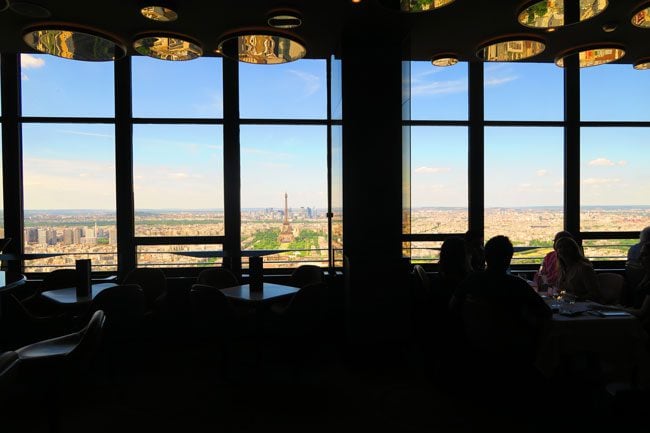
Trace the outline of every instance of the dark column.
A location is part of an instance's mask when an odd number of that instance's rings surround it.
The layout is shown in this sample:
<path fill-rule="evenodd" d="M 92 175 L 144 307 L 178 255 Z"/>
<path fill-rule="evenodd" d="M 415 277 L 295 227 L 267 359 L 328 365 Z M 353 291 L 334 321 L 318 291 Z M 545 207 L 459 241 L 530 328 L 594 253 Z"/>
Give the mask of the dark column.
<path fill-rule="evenodd" d="M 468 198 L 469 228 L 483 233 L 484 229 L 484 126 L 484 68 L 482 62 L 469 62 L 469 102 L 468 161 Z"/>
<path fill-rule="evenodd" d="M 387 342 L 400 342 L 408 336 L 409 319 L 407 269 L 402 258 L 401 238 L 402 228 L 402 73 L 401 58 L 403 37 L 393 28 L 383 27 L 370 16 L 364 16 L 349 26 L 343 34 L 342 51 L 343 138 L 343 244 L 345 259 L 348 341 L 354 346 L 388 347 Z"/>
<path fill-rule="evenodd" d="M 131 57 L 126 57 L 115 61 L 115 148 L 116 170 L 116 205 L 118 252 L 118 273 L 120 277 L 124 276 L 127 272 L 136 267 L 136 248 L 134 236 L 134 206 L 133 175 L 132 104 Z"/>
<path fill-rule="evenodd" d="M 4 236 L 13 238 L 5 249 L 4 253 L 20 255 L 24 252 L 23 214 L 23 194 L 22 187 L 23 181 L 22 158 L 22 139 L 20 119 L 21 110 L 20 55 L 14 53 L 10 54 L 3 54 L 1 59 L 2 105 L 2 115 L 3 119 L 2 132 L 3 174 Z M 22 262 L 17 260 L 12 260 L 7 263 L 8 270 L 20 271 Z"/>
<path fill-rule="evenodd" d="M 239 120 L 239 95 L 238 62 L 224 57 L 223 62 L 223 72 L 224 138 L 224 200 L 226 204 L 224 212 L 224 221 L 225 233 L 224 250 L 229 259 L 224 261 L 229 265 L 236 275 L 241 276 L 242 269 L 241 258 L 241 211 L 240 150 L 239 143 L 240 139 Z"/>
<path fill-rule="evenodd" d="M 564 229 L 576 236 L 580 236 L 580 107 L 580 74 L 577 54 L 564 59 L 564 99 L 565 103 L 564 110 L 565 114 L 564 147 Z"/>

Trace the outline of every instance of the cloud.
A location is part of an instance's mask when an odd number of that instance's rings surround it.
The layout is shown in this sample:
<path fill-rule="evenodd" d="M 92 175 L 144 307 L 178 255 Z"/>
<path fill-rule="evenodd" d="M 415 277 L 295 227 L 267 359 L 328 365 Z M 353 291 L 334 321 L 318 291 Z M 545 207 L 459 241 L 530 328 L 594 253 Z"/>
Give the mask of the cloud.
<path fill-rule="evenodd" d="M 495 87 L 518 79 L 518 77 L 516 76 L 506 76 L 508 77 L 503 77 L 499 78 L 495 77 L 489 77 L 485 79 L 485 86 L 490 87 Z"/>
<path fill-rule="evenodd" d="M 610 160 L 609 159 L 600 157 L 590 161 L 588 163 L 589 166 L 613 166 L 616 164 Z"/>
<path fill-rule="evenodd" d="M 182 172 L 175 172 L 171 173 L 168 173 L 168 177 L 172 178 L 173 179 L 184 179 L 189 177 L 190 176 L 186 173 Z"/>
<path fill-rule="evenodd" d="M 310 96 L 315 93 L 320 89 L 321 85 L 320 78 L 313 74 L 305 73 L 307 72 L 291 69 L 288 72 L 292 74 L 298 78 L 303 81 L 305 92 L 305 97 Z"/>
<path fill-rule="evenodd" d="M 548 170 L 544 169 L 540 169 L 536 171 L 536 175 L 540 177 L 543 177 L 548 175 Z"/>
<path fill-rule="evenodd" d="M 609 185 L 613 184 L 617 184 L 621 182 L 621 180 L 617 178 L 586 178 L 588 179 L 584 179 L 582 183 L 585 185 L 592 186 Z"/>
<path fill-rule="evenodd" d="M 89 136 L 97 137 L 110 138 L 114 138 L 114 135 L 110 134 L 94 133 L 81 131 L 67 130 L 58 130 L 55 132 L 74 135 Z"/>
<path fill-rule="evenodd" d="M 37 69 L 42 67 L 45 65 L 45 61 L 41 58 L 35 56 L 31 54 L 21 54 L 21 69 Z"/>
<path fill-rule="evenodd" d="M 617 162 L 617 165 L 621 166 L 625 166 L 627 165 L 627 161 L 625 160 L 621 160 Z"/>
<path fill-rule="evenodd" d="M 412 86 L 411 93 L 413 95 L 436 95 L 458 93 L 467 92 L 467 80 L 450 80 L 448 81 L 436 81 L 428 83 L 419 84 Z"/>
<path fill-rule="evenodd" d="M 24 73 L 21 74 L 21 79 L 24 81 L 28 81 L 29 79 L 28 75 Z"/>
<path fill-rule="evenodd" d="M 420 174 L 423 173 L 427 174 L 438 173 L 443 173 L 450 172 L 452 168 L 446 167 L 429 167 L 423 166 L 415 169 L 415 172 Z"/>

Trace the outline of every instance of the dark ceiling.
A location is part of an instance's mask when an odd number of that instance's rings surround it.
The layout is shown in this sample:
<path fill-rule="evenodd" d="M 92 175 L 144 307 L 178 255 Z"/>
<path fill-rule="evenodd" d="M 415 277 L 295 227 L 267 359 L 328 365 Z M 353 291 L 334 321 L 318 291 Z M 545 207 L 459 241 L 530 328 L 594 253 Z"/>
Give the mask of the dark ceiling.
<path fill-rule="evenodd" d="M 593 44 L 617 43 L 625 46 L 626 56 L 619 63 L 632 63 L 640 57 L 650 57 L 650 29 L 641 29 L 633 26 L 630 21 L 634 13 L 650 2 L 634 0 L 610 0 L 605 12 L 589 20 L 550 32 L 529 29 L 517 23 L 517 12 L 531 1 L 513 0 L 460 0 L 437 10 L 412 14 L 404 13 L 384 7 L 381 0 L 364 0 L 357 5 L 348 0 L 293 0 L 288 2 L 256 0 L 176 0 L 174 7 L 179 15 L 179 20 L 169 23 L 159 23 L 145 19 L 138 11 L 142 5 L 164 3 L 127 0 L 96 2 L 85 0 L 35 0 L 31 2 L 49 9 L 51 16 L 45 19 L 32 18 L 18 14 L 10 8 L 0 13 L 0 49 L 4 52 L 34 52 L 22 40 L 23 29 L 37 24 L 64 23 L 80 26 L 110 35 L 127 47 L 129 54 L 135 54 L 132 45 L 138 33 L 159 31 L 177 33 L 191 37 L 202 45 L 205 55 L 212 55 L 221 37 L 229 33 L 251 29 L 270 29 L 266 24 L 268 13 L 276 9 L 293 9 L 299 11 L 303 20 L 303 26 L 286 33 L 296 35 L 306 43 L 307 57 L 319 58 L 338 53 L 342 35 L 346 28 L 378 33 L 377 41 L 387 37 L 403 38 L 414 60 L 427 60 L 438 52 L 456 52 L 461 60 L 474 60 L 477 48 L 488 40 L 513 35 L 533 35 L 541 38 L 548 48 L 541 54 L 528 60 L 532 61 L 549 62 L 560 53 L 576 47 Z M 605 24 L 617 26 L 613 32 L 606 32 L 602 29 Z M 0 0 L 1 8 L 5 0 Z"/>

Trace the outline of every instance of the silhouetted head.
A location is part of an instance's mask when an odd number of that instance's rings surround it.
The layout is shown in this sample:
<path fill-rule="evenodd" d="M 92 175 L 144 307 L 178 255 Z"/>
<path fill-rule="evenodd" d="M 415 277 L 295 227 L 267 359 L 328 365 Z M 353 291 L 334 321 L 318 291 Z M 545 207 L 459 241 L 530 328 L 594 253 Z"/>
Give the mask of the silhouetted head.
<path fill-rule="evenodd" d="M 460 273 L 465 274 L 469 273 L 470 266 L 467 252 L 466 243 L 464 239 L 458 236 L 453 236 L 446 239 L 441 246 L 440 253 L 439 265 L 441 273 Z"/>
<path fill-rule="evenodd" d="M 503 272 L 505 273 L 509 266 L 514 253 L 514 249 L 512 244 L 508 237 L 502 235 L 498 235 L 490 239 L 485 245 L 485 257 L 487 265 L 487 269 L 491 271 Z"/>
<path fill-rule="evenodd" d="M 574 239 L 573 235 L 570 232 L 566 231 L 560 231 L 555 234 L 553 244 L 553 248 L 556 249 L 557 241 L 562 238 L 566 237 Z"/>
<path fill-rule="evenodd" d="M 468 230 L 465 234 L 464 239 L 467 245 L 472 246 L 478 246 L 483 247 L 484 238 L 482 233 L 480 231 L 476 230 Z"/>
<path fill-rule="evenodd" d="M 575 263 L 585 260 L 582 251 L 580 247 L 575 240 L 571 238 L 566 237 L 564 238 L 560 238 L 556 243 L 556 249 L 558 257 L 558 260 L 561 265 L 568 266 Z"/>
<path fill-rule="evenodd" d="M 649 241 L 650 241 L 650 226 L 646 227 L 640 232 L 640 243 L 643 244 Z"/>

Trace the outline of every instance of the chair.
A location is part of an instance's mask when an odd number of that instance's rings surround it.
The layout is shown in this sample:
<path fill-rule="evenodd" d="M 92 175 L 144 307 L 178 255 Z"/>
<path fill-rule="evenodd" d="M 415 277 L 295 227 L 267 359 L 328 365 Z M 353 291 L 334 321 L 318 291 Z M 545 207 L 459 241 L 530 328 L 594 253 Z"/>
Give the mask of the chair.
<path fill-rule="evenodd" d="M 20 348 L 15 351 L 20 364 L 19 379 L 23 383 L 27 383 L 32 387 L 43 390 L 43 401 L 41 405 L 48 418 L 50 431 L 59 432 L 59 413 L 65 390 L 72 383 L 81 384 L 85 383 L 80 376 L 88 375 L 91 370 L 91 365 L 99 345 L 106 319 L 103 311 L 97 310 L 92 316 L 86 325 L 80 331 L 41 341 Z"/>
<path fill-rule="evenodd" d="M 13 351 L 8 351 L 0 354 L 0 396 L 6 395 L 5 390 L 15 379 L 16 375 L 19 358 L 17 353 Z"/>
<path fill-rule="evenodd" d="M 324 282 L 318 282 L 306 285 L 294 294 L 289 303 L 285 305 L 277 304 L 272 305 L 266 318 L 265 331 L 269 336 L 290 337 L 303 337 L 321 330 L 327 313 L 328 305 L 328 285 Z"/>
<path fill-rule="evenodd" d="M 625 284 L 625 276 L 611 272 L 597 273 L 600 290 L 600 301 L 605 304 L 620 304 L 623 299 L 623 292 Z"/>
<path fill-rule="evenodd" d="M 300 265 L 291 274 L 288 285 L 301 288 L 306 286 L 306 285 L 325 282 L 325 277 L 323 269 L 319 266 L 313 265 Z"/>
<path fill-rule="evenodd" d="M 133 339 L 139 336 L 145 315 L 146 302 L 143 290 L 138 284 L 121 284 L 105 289 L 96 296 L 92 303 L 93 312 L 101 309 L 106 315 L 105 338 L 109 340 L 118 340 Z"/>
<path fill-rule="evenodd" d="M 218 288 L 224 288 L 236 286 L 240 284 L 235 274 L 230 269 L 222 267 L 216 267 L 203 270 L 199 273 L 197 280 L 197 284 L 206 285 Z"/>
<path fill-rule="evenodd" d="M 153 268 L 136 268 L 127 273 L 121 284 L 128 285 L 135 284 L 140 286 L 144 295 L 145 303 L 145 314 L 149 316 L 162 314 L 165 308 L 166 297 L 167 293 L 167 282 L 165 274 L 161 269 Z"/>
<path fill-rule="evenodd" d="M 69 328 L 72 323 L 72 318 L 65 313 L 50 315 L 43 315 L 37 314 L 28 309 L 13 293 L 8 293 L 3 296 L 0 314 L 0 344 L 10 348 L 14 348 L 40 340 L 63 334 L 69 331 Z"/>

